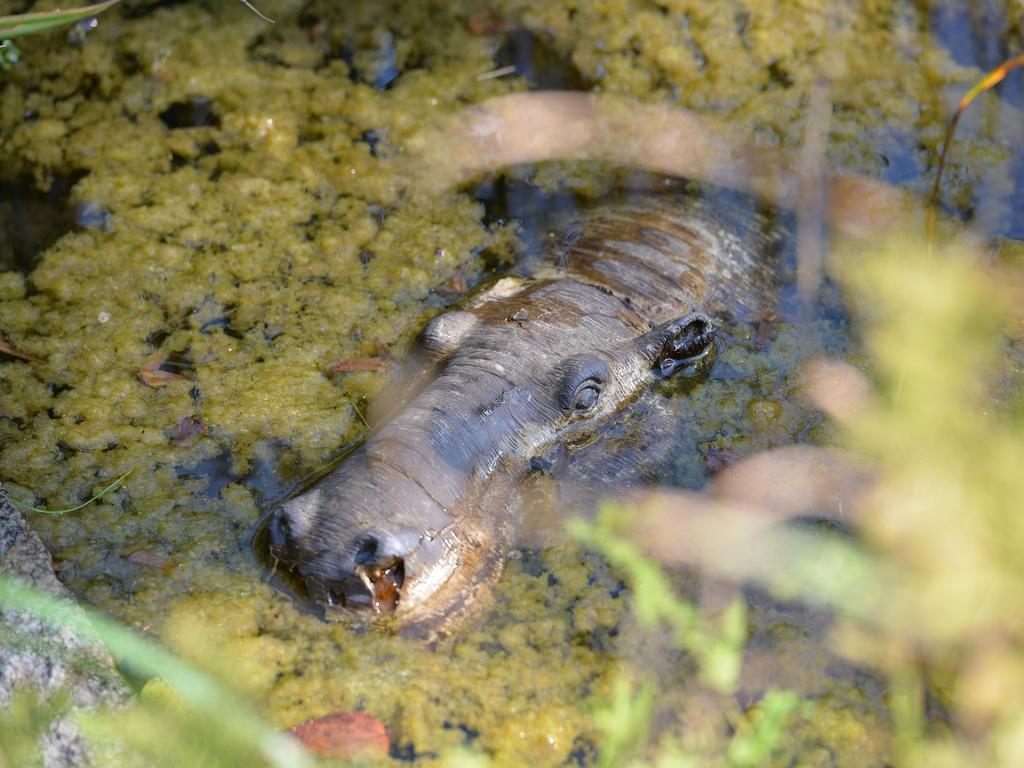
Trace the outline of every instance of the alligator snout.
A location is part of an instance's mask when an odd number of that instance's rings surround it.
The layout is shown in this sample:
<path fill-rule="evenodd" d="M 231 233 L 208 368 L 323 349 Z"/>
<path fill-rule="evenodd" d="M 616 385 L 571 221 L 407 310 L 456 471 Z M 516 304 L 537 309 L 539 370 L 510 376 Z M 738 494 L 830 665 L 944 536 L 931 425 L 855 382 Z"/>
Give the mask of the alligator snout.
<path fill-rule="evenodd" d="M 387 552 L 406 548 L 400 545 L 381 546 L 381 536 L 370 533 L 359 537 L 351 561 L 342 558 L 326 570 L 315 569 L 307 571 L 301 586 L 310 599 L 328 609 L 346 609 L 352 611 L 370 610 L 377 615 L 391 615 L 397 607 L 405 579 L 405 558 Z M 294 542 L 290 521 L 295 518 L 286 507 L 281 507 L 271 518 L 268 525 L 268 549 L 274 560 L 289 562 L 294 556 Z"/>

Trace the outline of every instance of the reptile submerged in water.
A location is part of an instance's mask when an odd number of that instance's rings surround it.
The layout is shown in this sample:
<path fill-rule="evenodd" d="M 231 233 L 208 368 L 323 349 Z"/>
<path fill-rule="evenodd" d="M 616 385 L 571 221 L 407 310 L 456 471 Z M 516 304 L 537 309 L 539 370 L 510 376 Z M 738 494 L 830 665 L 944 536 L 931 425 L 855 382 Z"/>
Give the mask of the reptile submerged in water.
<path fill-rule="evenodd" d="M 390 419 L 372 431 L 364 443 L 319 482 L 274 510 L 268 525 L 269 549 L 276 563 L 325 610 L 393 615 L 405 630 L 422 635 L 450 627 L 481 603 L 499 574 L 520 517 L 516 489 L 531 470 L 531 460 L 561 445 L 578 444 L 636 399 L 654 379 L 669 376 L 711 350 L 718 325 L 757 313 L 772 299 L 782 234 L 774 223 L 745 209 L 668 196 L 647 196 L 582 212 L 560 245 L 552 248 L 527 278 L 504 278 L 459 310 L 435 316 L 420 336 L 421 352 L 433 368 L 430 380 Z"/>

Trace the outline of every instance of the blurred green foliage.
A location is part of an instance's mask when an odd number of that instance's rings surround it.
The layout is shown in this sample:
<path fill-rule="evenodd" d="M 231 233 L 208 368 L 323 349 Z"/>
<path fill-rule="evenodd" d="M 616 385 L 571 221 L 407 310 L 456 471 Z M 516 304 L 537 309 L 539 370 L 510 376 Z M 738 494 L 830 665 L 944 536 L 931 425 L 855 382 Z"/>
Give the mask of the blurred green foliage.
<path fill-rule="evenodd" d="M 736 684 L 747 628 L 744 602 L 736 598 L 714 623 L 703 617 L 692 603 L 676 598 L 666 575 L 657 563 L 643 556 L 635 545 L 623 536 L 636 516 L 633 511 L 611 504 L 605 504 L 597 525 L 591 525 L 581 520 L 570 521 L 570 530 L 581 542 L 602 552 L 612 564 L 626 572 L 634 597 L 634 612 L 643 626 L 654 629 L 661 621 L 672 628 L 677 645 L 695 655 L 699 661 L 702 677 L 711 687 L 722 693 L 731 693 Z"/>
<path fill-rule="evenodd" d="M 103 764 L 162 766 L 241 766 L 264 765 L 297 768 L 311 764 L 296 742 L 263 723 L 250 706 L 199 671 L 149 641 L 97 614 L 86 617 L 73 605 L 4 576 L 0 578 L 0 604 L 72 632 L 79 638 L 104 644 L 118 660 L 136 676 L 162 682 L 150 682 L 130 708 L 76 715 L 76 722 L 99 749 L 94 758 Z M 0 766 L 22 766 L 35 748 L 40 731 L 66 708 L 61 700 L 42 705 L 29 698 L 19 698 L 1 726 L 4 737 L 0 744 Z"/>
<path fill-rule="evenodd" d="M 881 475 L 863 510 L 863 533 L 888 577 L 871 626 L 861 622 L 846 628 L 847 653 L 890 674 L 900 764 L 908 765 L 1020 765 L 1024 759 L 1024 712 L 1018 692 L 1024 679 L 1024 615 L 1018 610 L 1024 599 L 1024 523 L 1019 500 L 1024 497 L 1024 432 L 1019 403 L 1019 359 L 1013 350 L 1019 334 L 1020 273 L 982 246 L 964 239 L 930 254 L 918 238 L 875 247 L 847 246 L 841 261 L 841 276 L 861 319 L 866 347 L 875 365 L 876 397 L 848 430 L 847 443 L 875 460 Z M 948 713 L 952 730 L 935 733 L 922 721 L 927 700 Z"/>

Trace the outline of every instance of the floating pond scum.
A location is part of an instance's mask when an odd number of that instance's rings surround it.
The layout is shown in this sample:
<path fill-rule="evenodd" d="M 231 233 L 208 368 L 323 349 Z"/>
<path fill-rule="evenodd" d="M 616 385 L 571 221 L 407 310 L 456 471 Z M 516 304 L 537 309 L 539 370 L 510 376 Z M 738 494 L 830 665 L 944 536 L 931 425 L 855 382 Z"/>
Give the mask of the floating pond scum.
<path fill-rule="evenodd" d="M 829 234 L 822 219 L 825 168 L 892 184 L 923 205 L 931 194 L 947 124 L 957 104 L 986 73 L 1022 52 L 1020 2 L 808 3 L 759 0 L 399 2 L 265 0 L 254 4 L 272 25 L 237 3 L 121 1 L 86 23 L 18 37 L 0 80 L 0 483 L 20 505 L 66 513 L 24 514 L 52 554 L 59 578 L 98 621 L 93 625 L 137 694 L 126 710 L 77 714 L 99 764 L 301 764 L 278 734 L 309 720 L 379 727 L 366 763 L 442 765 L 1019 765 L 1024 757 L 1022 603 L 1020 328 L 1022 246 L 1021 72 L 1013 71 L 963 113 L 946 157 L 931 254 L 923 216 L 903 221 L 889 240 Z M 415 378 L 408 351 L 429 319 L 571 244 L 576 210 L 640 193 L 741 204 L 778 231 L 819 232 L 822 280 L 811 293 L 797 291 L 797 241 L 788 242 L 777 309 L 724 329 L 713 364 L 652 386 L 584 445 L 539 460 L 522 493 L 527 526 L 508 552 L 488 609 L 430 645 L 376 622 L 326 621 L 283 583 L 257 534 L 270 511 L 363 437 L 398 401 L 392 381 Z M 707 118 L 751 158 L 786 153 L 798 193 L 785 211 L 735 192 L 580 156 L 486 171 L 452 186 L 468 147 L 452 148 L 430 178 L 416 162 L 432 127 L 492 99 L 555 84 Z M 0 714 L 0 765 L 31 759 L 39 733 L 65 710 L 26 691 Z M 60 612 L 5 580 L 4 610 Z M 53 10 L 42 3 L 0 3 L 0 15 Z M 763 514 L 801 519 L 768 526 Z"/>

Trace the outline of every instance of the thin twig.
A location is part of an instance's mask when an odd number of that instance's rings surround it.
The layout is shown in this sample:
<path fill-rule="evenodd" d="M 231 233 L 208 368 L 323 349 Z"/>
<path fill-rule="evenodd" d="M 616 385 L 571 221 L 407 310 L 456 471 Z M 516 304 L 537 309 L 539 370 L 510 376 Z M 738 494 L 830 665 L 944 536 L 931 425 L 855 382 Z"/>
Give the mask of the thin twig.
<path fill-rule="evenodd" d="M 351 406 L 353 410 L 360 420 L 368 430 L 371 429 L 369 424 L 363 415 L 355 404 L 352 404 Z"/>

